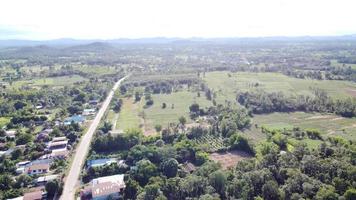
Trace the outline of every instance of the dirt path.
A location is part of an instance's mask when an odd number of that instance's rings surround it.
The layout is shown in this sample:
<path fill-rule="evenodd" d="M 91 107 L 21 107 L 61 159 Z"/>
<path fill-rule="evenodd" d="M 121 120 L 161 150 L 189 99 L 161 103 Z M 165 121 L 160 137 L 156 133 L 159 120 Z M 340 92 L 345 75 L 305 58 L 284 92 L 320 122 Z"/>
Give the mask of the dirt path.
<path fill-rule="evenodd" d="M 86 133 L 82 136 L 81 140 L 75 152 L 74 158 L 72 164 L 71 162 L 70 170 L 65 180 L 64 188 L 62 193 L 61 200 L 74 200 L 76 189 L 78 185 L 78 181 L 84 161 L 89 150 L 91 140 L 98 126 L 114 95 L 114 91 L 118 88 L 121 83 L 127 76 L 117 81 L 114 86 L 105 100 L 95 118 L 92 122 L 89 128 Z"/>

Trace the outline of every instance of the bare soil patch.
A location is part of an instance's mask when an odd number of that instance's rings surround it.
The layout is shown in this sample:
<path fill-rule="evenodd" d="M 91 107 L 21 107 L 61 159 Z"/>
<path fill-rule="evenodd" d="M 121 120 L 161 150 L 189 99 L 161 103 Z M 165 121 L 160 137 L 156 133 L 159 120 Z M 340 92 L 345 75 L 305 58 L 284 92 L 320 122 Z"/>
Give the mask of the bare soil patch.
<path fill-rule="evenodd" d="M 227 151 L 229 152 L 219 153 L 213 153 L 209 155 L 209 158 L 214 161 L 220 163 L 223 169 L 229 169 L 235 167 L 238 162 L 245 159 L 251 158 L 251 155 L 250 155 L 245 152 L 241 151 Z"/>
<path fill-rule="evenodd" d="M 347 88 L 346 90 L 348 94 L 349 94 L 354 97 L 356 97 L 356 89 Z"/>

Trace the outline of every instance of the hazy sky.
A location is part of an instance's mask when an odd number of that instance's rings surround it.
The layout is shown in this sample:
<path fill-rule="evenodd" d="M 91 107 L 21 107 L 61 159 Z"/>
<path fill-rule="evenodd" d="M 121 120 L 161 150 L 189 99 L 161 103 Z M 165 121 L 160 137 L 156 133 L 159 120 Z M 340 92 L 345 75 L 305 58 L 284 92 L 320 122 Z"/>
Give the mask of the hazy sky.
<path fill-rule="evenodd" d="M 278 36 L 325 35 L 356 34 L 356 0 L 0 0 L 0 39 L 43 39 L 66 38 L 89 39 L 133 38 L 150 37 L 235 37 Z"/>

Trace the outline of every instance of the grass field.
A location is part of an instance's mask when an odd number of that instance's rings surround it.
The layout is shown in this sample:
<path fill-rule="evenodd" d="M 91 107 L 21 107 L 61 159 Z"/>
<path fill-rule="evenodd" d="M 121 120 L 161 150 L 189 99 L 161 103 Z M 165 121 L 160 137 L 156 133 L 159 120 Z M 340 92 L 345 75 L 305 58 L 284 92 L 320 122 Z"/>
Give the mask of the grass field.
<path fill-rule="evenodd" d="M 92 74 L 101 75 L 105 75 L 112 74 L 116 73 L 116 69 L 115 67 L 107 66 L 93 66 L 81 65 L 79 66 L 74 66 L 74 69 L 87 73 Z"/>
<path fill-rule="evenodd" d="M 211 72 L 206 74 L 204 79 L 210 88 L 217 92 L 217 101 L 221 103 L 227 100 L 235 100 L 237 90 L 246 91 L 258 88 L 270 92 L 276 92 L 281 91 L 290 94 L 300 94 L 311 95 L 312 91 L 311 88 L 319 88 L 325 90 L 331 96 L 335 98 L 345 98 L 350 97 L 349 90 L 356 90 L 356 84 L 351 82 L 345 81 L 323 80 L 300 79 L 289 77 L 279 73 L 260 73 L 240 72 L 236 73 L 222 72 Z M 255 83 L 258 83 L 258 87 L 254 87 Z M 231 74 L 230 78 L 228 74 Z"/>
<path fill-rule="evenodd" d="M 118 121 L 117 119 L 116 127 L 114 127 L 112 128 L 118 129 L 125 130 L 133 128 L 137 128 L 140 127 L 141 122 L 141 118 L 139 116 L 139 103 L 134 103 L 132 98 L 125 98 L 127 99 L 123 99 L 123 105 L 119 114 Z"/>
<path fill-rule="evenodd" d="M 62 86 L 71 85 L 77 82 L 88 80 L 82 77 L 77 75 L 72 75 L 74 76 L 65 76 L 49 78 L 36 79 L 32 80 L 17 81 L 13 83 L 13 87 L 20 87 L 24 85 L 37 86 L 46 86 L 44 85 L 53 86 Z"/>
<path fill-rule="evenodd" d="M 199 103 L 200 107 L 204 107 L 211 106 L 212 102 L 207 100 L 205 96 L 197 97 L 196 93 L 185 91 L 182 91 L 169 94 L 164 94 L 152 95 L 152 99 L 154 100 L 154 104 L 148 108 L 144 109 L 145 121 L 147 128 L 152 128 L 156 125 L 159 124 L 165 127 L 171 122 L 178 122 L 179 117 L 183 116 L 187 118 L 187 123 L 191 122 L 189 115 L 189 107 L 193 102 Z M 166 103 L 167 107 L 163 110 L 162 106 L 163 103 Z M 172 109 L 172 104 L 174 106 Z"/>
<path fill-rule="evenodd" d="M 293 113 L 275 113 L 263 115 L 256 115 L 253 119 L 253 123 L 255 123 L 271 128 L 278 128 L 276 129 L 297 127 L 306 128 L 313 128 L 322 131 L 324 136 L 341 136 L 347 139 L 356 139 L 356 118 L 345 118 L 334 115 L 328 114 L 309 113 L 299 112 Z"/>

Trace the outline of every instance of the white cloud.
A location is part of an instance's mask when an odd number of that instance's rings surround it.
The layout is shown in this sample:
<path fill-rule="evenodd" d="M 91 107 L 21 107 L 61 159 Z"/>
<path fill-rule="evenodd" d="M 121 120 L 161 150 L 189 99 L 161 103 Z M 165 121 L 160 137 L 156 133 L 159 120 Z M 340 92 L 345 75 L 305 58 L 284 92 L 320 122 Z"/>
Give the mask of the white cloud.
<path fill-rule="evenodd" d="M 356 19 L 353 15 L 353 11 L 356 6 L 356 1 L 352 0 L 218 0 L 30 0 L 1 0 L 0 27 L 11 27 L 15 29 L 29 32 L 22 37 L 30 39 L 47 39 L 68 37 L 77 38 L 119 38 L 126 37 L 131 38 L 164 36 L 169 37 L 229 37 L 287 35 L 328 35 L 356 33 Z"/>

